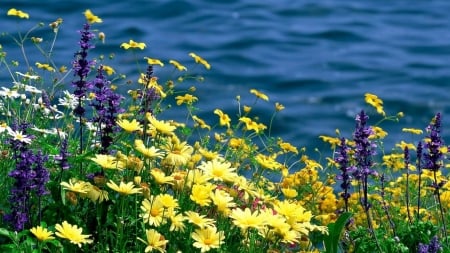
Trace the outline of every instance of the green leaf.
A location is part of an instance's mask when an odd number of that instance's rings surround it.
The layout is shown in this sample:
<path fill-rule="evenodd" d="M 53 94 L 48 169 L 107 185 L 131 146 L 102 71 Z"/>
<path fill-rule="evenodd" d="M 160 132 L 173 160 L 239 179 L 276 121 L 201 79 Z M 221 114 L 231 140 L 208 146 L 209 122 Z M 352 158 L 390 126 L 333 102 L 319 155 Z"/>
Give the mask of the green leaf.
<path fill-rule="evenodd" d="M 338 251 L 338 247 L 340 238 L 343 230 L 344 230 L 345 226 L 350 218 L 352 217 L 352 213 L 346 212 L 347 213 L 342 213 L 335 223 L 331 223 L 328 225 L 329 235 L 325 238 L 326 253 L 337 253 Z"/>
<path fill-rule="evenodd" d="M 10 233 L 12 233 L 10 231 L 4 228 L 0 228 L 0 235 L 7 236 L 5 237 L 10 237 Z"/>

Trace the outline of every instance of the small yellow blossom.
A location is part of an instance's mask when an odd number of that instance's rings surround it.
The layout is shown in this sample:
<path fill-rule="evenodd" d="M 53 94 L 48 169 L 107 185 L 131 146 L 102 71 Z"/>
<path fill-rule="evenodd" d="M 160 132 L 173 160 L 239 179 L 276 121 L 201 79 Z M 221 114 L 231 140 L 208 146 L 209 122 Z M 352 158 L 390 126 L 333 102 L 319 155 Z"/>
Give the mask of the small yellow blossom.
<path fill-rule="evenodd" d="M 277 112 L 281 111 L 285 109 L 284 105 L 281 104 L 277 102 L 275 104 L 275 109 Z"/>
<path fill-rule="evenodd" d="M 135 142 L 135 146 L 136 150 L 143 154 L 145 157 L 150 158 L 162 158 L 163 156 L 163 152 L 153 146 L 152 146 L 149 148 L 147 148 L 141 139 L 136 139 Z"/>
<path fill-rule="evenodd" d="M 136 238 L 140 241 L 141 241 L 147 245 L 144 251 L 147 252 L 158 251 L 162 253 L 162 252 L 166 252 L 165 248 L 167 243 L 170 241 L 166 240 L 165 240 L 164 236 L 160 234 L 160 233 L 153 229 L 147 229 L 146 232 L 146 240 L 140 239 L 142 238 Z"/>
<path fill-rule="evenodd" d="M 418 135 L 423 133 L 423 131 L 419 129 L 411 128 L 402 128 L 402 131 L 405 132 L 414 134 Z"/>
<path fill-rule="evenodd" d="M 187 71 L 187 68 L 179 63 L 179 62 L 175 60 L 171 60 L 168 62 L 176 67 L 174 68 L 176 68 L 180 71 Z"/>
<path fill-rule="evenodd" d="M 269 101 L 269 97 L 263 93 L 255 89 L 251 89 L 250 92 L 251 93 L 255 95 L 256 97 L 266 101 Z"/>
<path fill-rule="evenodd" d="M 219 109 L 215 109 L 213 113 L 219 116 L 219 124 L 222 126 L 227 126 L 227 128 L 230 128 L 230 124 L 231 120 L 229 116 L 227 114 L 223 113 L 223 111 Z"/>
<path fill-rule="evenodd" d="M 44 64 L 37 62 L 36 61 L 36 66 L 41 69 L 43 69 L 51 72 L 55 72 L 55 69 L 48 64 Z"/>
<path fill-rule="evenodd" d="M 283 140 L 278 140 L 280 141 L 277 141 L 277 143 L 283 151 L 284 152 L 291 152 L 297 154 L 299 153 L 298 149 L 296 149 L 298 148 L 289 143 L 285 142 L 281 141 Z"/>
<path fill-rule="evenodd" d="M 388 133 L 382 129 L 383 128 L 377 126 L 373 126 L 372 128 L 373 132 L 374 133 L 369 136 L 369 139 L 382 139 L 386 137 Z"/>
<path fill-rule="evenodd" d="M 183 105 L 181 104 L 185 103 L 189 105 L 190 105 L 195 102 L 198 101 L 198 98 L 190 94 L 186 94 L 183 96 L 179 96 L 175 97 L 177 106 L 178 105 Z"/>
<path fill-rule="evenodd" d="M 221 244 L 223 244 L 225 239 L 224 232 L 222 231 L 217 232 L 217 230 L 215 226 L 213 227 L 207 227 L 195 230 L 192 234 L 191 236 L 195 241 L 193 244 L 193 246 L 200 249 L 200 252 L 206 252 L 211 250 L 220 248 Z"/>
<path fill-rule="evenodd" d="M 93 14 L 91 10 L 87 9 L 84 13 L 86 19 L 89 24 L 98 23 L 102 23 L 102 19 L 97 16 Z"/>
<path fill-rule="evenodd" d="M 190 54 L 189 52 L 189 57 L 190 55 L 193 59 L 194 57 L 195 62 L 201 64 L 207 69 L 209 70 L 211 67 L 209 63 L 204 59 L 196 54 L 191 52 Z"/>
<path fill-rule="evenodd" d="M 110 75 L 109 76 L 114 74 L 115 72 L 115 71 L 111 66 L 103 65 L 102 66 L 103 70 L 108 74 L 106 75 Z"/>
<path fill-rule="evenodd" d="M 263 130 L 267 128 L 264 124 L 259 123 L 259 124 L 256 122 L 247 117 L 242 117 L 238 120 L 245 123 L 247 131 L 248 130 L 253 130 L 257 133 L 258 133 Z"/>
<path fill-rule="evenodd" d="M 127 132 L 142 131 L 142 127 L 139 122 L 135 119 L 133 119 L 130 123 L 130 121 L 126 119 L 122 119 L 117 121 L 117 125 L 118 125 Z"/>
<path fill-rule="evenodd" d="M 39 241 L 42 241 L 56 239 L 52 236 L 53 234 L 54 233 L 50 231 L 46 228 L 39 226 L 38 226 L 31 228 L 30 231 Z"/>
<path fill-rule="evenodd" d="M 123 183 L 122 180 L 118 186 L 116 183 L 111 180 L 106 184 L 106 185 L 113 190 L 121 194 L 122 195 L 128 195 L 142 193 L 142 189 L 140 188 L 135 188 L 133 182 Z"/>
<path fill-rule="evenodd" d="M 211 127 L 207 124 L 206 124 L 204 120 L 195 115 L 192 116 L 192 117 L 195 122 L 199 127 L 200 125 L 200 128 L 205 129 L 211 130 Z"/>
<path fill-rule="evenodd" d="M 94 241 L 91 239 L 87 239 L 91 236 L 82 234 L 82 228 L 78 228 L 78 226 L 69 224 L 67 221 L 63 221 L 62 224 L 56 224 L 55 229 L 58 231 L 55 233 L 58 237 L 69 240 L 72 244 L 76 244 L 77 246 L 81 248 L 81 244 L 91 243 Z"/>
<path fill-rule="evenodd" d="M 143 58 L 147 60 L 147 64 L 150 65 L 160 65 L 162 68 L 164 65 L 164 63 L 163 63 L 158 59 L 146 57 Z"/>
<path fill-rule="evenodd" d="M 275 160 L 275 158 L 271 156 L 267 156 L 262 154 L 258 154 L 255 158 L 257 162 L 261 167 L 266 168 L 272 170 L 277 170 L 281 168 L 282 166 L 282 164 L 281 164 Z"/>
<path fill-rule="evenodd" d="M 136 42 L 132 40 L 130 40 L 129 43 L 122 43 L 120 47 L 125 49 L 126 50 L 130 49 L 131 48 L 138 48 L 142 50 L 146 47 L 146 44 L 142 42 Z"/>
<path fill-rule="evenodd" d="M 16 8 L 12 8 L 8 10 L 7 15 L 10 16 L 16 16 L 23 19 L 29 19 L 29 14 L 24 12 L 20 10 L 14 9 Z"/>
<path fill-rule="evenodd" d="M 366 93 L 365 96 L 365 101 L 376 109 L 378 113 L 384 116 L 386 115 L 383 108 L 383 101 L 375 95 L 374 94 Z"/>

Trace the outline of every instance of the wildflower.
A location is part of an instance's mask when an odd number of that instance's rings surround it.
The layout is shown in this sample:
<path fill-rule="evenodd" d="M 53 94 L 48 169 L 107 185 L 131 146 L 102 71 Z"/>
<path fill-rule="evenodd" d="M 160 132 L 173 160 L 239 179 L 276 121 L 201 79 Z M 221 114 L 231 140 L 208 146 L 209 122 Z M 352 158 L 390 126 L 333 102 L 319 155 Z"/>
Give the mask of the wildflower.
<path fill-rule="evenodd" d="M 82 31 L 80 31 L 81 38 L 79 43 L 80 49 L 75 55 L 75 59 L 73 63 L 72 69 L 74 70 L 74 75 L 79 77 L 74 82 L 73 80 L 72 84 L 75 88 L 74 94 L 77 100 L 77 104 L 73 111 L 74 115 L 80 118 L 84 116 L 85 110 L 82 103 L 83 100 L 86 96 L 87 90 L 92 87 L 92 83 L 86 81 L 87 77 L 91 70 L 91 68 L 94 64 L 94 61 L 88 61 L 87 57 L 89 49 L 95 47 L 89 42 L 96 36 L 88 30 L 90 29 L 90 24 L 85 24 Z"/>
<path fill-rule="evenodd" d="M 215 185 L 209 184 L 194 184 L 191 191 L 190 199 L 196 203 L 201 206 L 208 206 L 211 201 L 210 197 L 210 193 L 213 189 Z"/>
<path fill-rule="evenodd" d="M 199 213 L 192 211 L 186 211 L 185 214 L 187 218 L 188 222 L 189 222 L 197 226 L 197 227 L 202 228 L 214 226 L 214 220 L 206 217 L 205 215 L 200 215 Z"/>
<path fill-rule="evenodd" d="M 142 189 L 140 188 L 134 188 L 134 186 L 133 182 L 131 182 L 125 183 L 121 181 L 119 185 L 118 185 L 114 182 L 111 179 L 106 185 L 110 188 L 116 191 L 122 195 L 128 195 L 142 193 Z"/>
<path fill-rule="evenodd" d="M 382 139 L 386 137 L 387 136 L 387 132 L 382 129 L 382 128 L 375 126 L 373 126 L 372 129 L 373 133 L 369 136 L 369 139 Z"/>
<path fill-rule="evenodd" d="M 223 113 L 223 111 L 219 109 L 215 109 L 213 113 L 219 116 L 219 124 L 222 126 L 227 126 L 227 128 L 230 128 L 230 124 L 231 120 L 229 116 L 227 114 Z"/>
<path fill-rule="evenodd" d="M 166 240 L 165 240 L 164 236 L 160 234 L 160 233 L 153 229 L 147 229 L 146 232 L 146 240 L 139 238 L 137 238 L 148 246 L 145 248 L 145 252 L 151 252 L 154 250 L 162 253 L 166 252 L 165 248 L 167 243 L 170 241 Z"/>
<path fill-rule="evenodd" d="M 87 193 L 85 194 L 87 198 L 89 198 L 92 202 L 96 202 L 101 203 L 104 201 L 110 200 L 109 199 L 109 195 L 107 191 L 103 190 L 102 190 L 96 186 L 91 184 L 89 184 L 89 189 Z"/>
<path fill-rule="evenodd" d="M 100 154 L 96 154 L 95 158 L 91 158 L 89 159 L 95 162 L 95 163 L 99 165 L 104 169 L 113 169 L 122 170 L 124 167 L 123 163 L 117 160 L 116 157 L 112 156 L 113 155 Z"/>
<path fill-rule="evenodd" d="M 126 49 L 124 50 L 128 50 L 130 48 L 138 48 L 142 50 L 146 47 L 146 44 L 141 42 L 136 42 L 132 40 L 130 40 L 129 43 L 122 43 L 120 47 Z"/>
<path fill-rule="evenodd" d="M 150 65 L 160 65 L 162 67 L 165 65 L 158 59 L 157 59 L 146 57 L 143 58 L 147 60 L 147 64 Z"/>
<path fill-rule="evenodd" d="M 224 215 L 228 215 L 231 211 L 230 207 L 231 208 L 236 207 L 236 203 L 233 202 L 233 197 L 230 196 L 230 194 L 223 190 L 216 189 L 215 191 L 210 193 L 210 197 L 216 207 L 218 211 Z"/>
<path fill-rule="evenodd" d="M 285 109 L 284 105 L 281 104 L 277 102 L 275 104 L 275 109 L 277 112 L 281 111 Z"/>
<path fill-rule="evenodd" d="M 245 210 L 239 209 L 241 208 L 237 208 L 232 210 L 230 215 L 229 217 L 233 220 L 233 224 L 234 224 L 238 227 L 244 232 L 248 230 L 249 228 L 253 228 L 258 230 L 262 228 L 266 221 L 264 219 L 260 214 L 259 211 L 256 211 L 252 212 L 249 208 L 245 208 Z"/>
<path fill-rule="evenodd" d="M 0 87 L 4 90 L 0 90 L 0 96 L 8 98 L 12 98 L 13 99 L 17 98 L 21 96 L 17 91 L 18 90 L 11 90 L 5 87 Z"/>
<path fill-rule="evenodd" d="M 161 158 L 163 157 L 163 153 L 158 149 L 153 146 L 149 148 L 145 147 L 145 145 L 142 140 L 138 139 L 136 139 L 134 143 L 135 143 L 135 147 L 138 152 L 142 153 L 145 157 L 150 158 Z"/>
<path fill-rule="evenodd" d="M 57 231 L 55 234 L 59 237 L 65 239 L 69 240 L 72 244 L 76 244 L 77 246 L 81 248 L 81 244 L 88 244 L 93 242 L 93 240 L 92 239 L 88 239 L 90 235 L 86 235 L 82 234 L 82 228 L 78 228 L 78 226 L 69 224 L 67 221 L 63 221 L 62 224 L 56 224 L 55 227 Z"/>
<path fill-rule="evenodd" d="M 443 147 L 443 141 L 441 137 L 441 116 L 438 112 L 433 119 L 432 123 L 426 128 L 429 133 L 429 137 L 424 146 L 424 147 L 428 149 L 428 153 L 424 153 L 423 156 L 425 163 L 424 168 L 428 169 L 436 173 L 443 165 L 442 158 L 443 160 L 443 153 L 441 147 Z"/>
<path fill-rule="evenodd" d="M 183 96 L 179 96 L 175 97 L 177 106 L 178 105 L 183 105 L 181 104 L 186 103 L 188 105 L 190 105 L 195 102 L 198 101 L 198 98 L 190 94 L 186 94 Z"/>
<path fill-rule="evenodd" d="M 144 222 L 147 222 L 152 226 L 158 227 L 165 222 L 164 211 L 165 209 L 163 204 L 160 200 L 159 197 L 151 196 L 150 199 L 144 199 L 141 204 L 141 210 L 144 212 L 139 216 L 143 218 Z"/>
<path fill-rule="evenodd" d="M 115 72 L 115 71 L 111 66 L 103 65 L 102 64 L 103 69 L 107 74 L 109 76 L 114 74 Z"/>
<path fill-rule="evenodd" d="M 232 182 L 237 175 L 235 171 L 236 171 L 236 168 L 231 167 L 231 163 L 224 161 L 221 159 L 215 158 L 217 159 L 210 160 L 212 161 L 203 162 L 197 167 L 200 169 L 204 172 L 205 176 L 209 178 L 217 181 L 221 181 Z"/>
<path fill-rule="evenodd" d="M 87 9 L 84 13 L 86 19 L 89 24 L 98 23 L 102 23 L 102 19 L 97 16 L 93 14 L 91 10 Z"/>
<path fill-rule="evenodd" d="M 245 123 L 246 130 L 253 130 L 257 133 L 258 133 L 263 130 L 267 128 L 266 126 L 260 123 L 259 124 L 256 122 L 247 117 L 242 117 L 238 120 Z"/>
<path fill-rule="evenodd" d="M 76 108 L 78 103 L 78 102 L 75 95 L 71 94 L 70 92 L 66 90 L 67 91 L 63 91 L 64 96 L 58 99 L 59 103 L 58 105 L 65 107 L 72 110 Z"/>
<path fill-rule="evenodd" d="M 179 63 L 179 62 L 174 60 L 170 60 L 169 63 L 175 66 L 176 69 L 177 67 L 178 71 L 187 71 L 187 68 Z"/>
<path fill-rule="evenodd" d="M 44 64 L 37 62 L 35 63 L 36 65 L 39 69 L 43 69 L 48 71 L 51 72 L 55 72 L 55 69 L 48 64 Z"/>
<path fill-rule="evenodd" d="M 146 117 L 150 124 L 149 125 L 150 130 L 154 130 L 159 133 L 166 135 L 172 135 L 173 131 L 177 128 L 176 127 L 171 125 L 172 124 L 167 123 L 164 121 L 157 120 L 154 116 L 149 113 L 147 113 Z"/>
<path fill-rule="evenodd" d="M 29 14 L 24 12 L 20 10 L 14 9 L 16 8 L 12 8 L 8 10 L 7 15 L 10 16 L 16 16 L 23 19 L 29 19 Z"/>
<path fill-rule="evenodd" d="M 410 128 L 402 128 L 402 131 L 405 132 L 413 134 L 417 134 L 418 135 L 423 133 L 424 132 L 420 129 Z"/>
<path fill-rule="evenodd" d="M 261 154 L 257 154 L 255 158 L 256 161 L 261 167 L 272 170 L 277 170 L 281 168 L 282 166 L 283 165 L 278 162 L 277 162 L 273 156 L 268 156 Z"/>
<path fill-rule="evenodd" d="M 210 227 L 208 227 L 197 229 L 193 232 L 191 236 L 195 241 L 193 244 L 194 247 L 199 248 L 202 252 L 206 252 L 212 250 L 210 249 L 215 249 L 220 248 L 220 245 L 223 244 L 224 239 L 225 239 L 223 231 L 217 232 L 217 228 L 214 226 Z"/>
<path fill-rule="evenodd" d="M 205 60 L 201 57 L 196 54 L 191 52 L 190 54 L 189 52 L 189 57 L 190 55 L 193 59 L 194 57 L 195 62 L 201 64 L 207 69 L 209 70 L 211 67 L 211 65 Z"/>
<path fill-rule="evenodd" d="M 209 125 L 208 126 L 204 120 L 195 115 L 193 115 L 192 118 L 194 120 L 196 124 L 195 123 L 194 127 L 200 126 L 200 128 L 205 129 L 211 130 L 211 127 Z"/>
<path fill-rule="evenodd" d="M 266 101 L 269 101 L 269 97 L 263 93 L 255 89 L 251 89 L 250 92 L 251 93 L 255 95 L 256 97 Z"/>
<path fill-rule="evenodd" d="M 53 234 L 54 233 L 50 231 L 46 228 L 39 226 L 37 226 L 32 228 L 31 227 L 30 231 L 39 241 L 43 241 L 55 239 L 56 238 L 52 236 Z"/>
<path fill-rule="evenodd" d="M 88 182 L 83 181 L 74 179 L 75 178 L 71 178 L 68 183 L 66 182 L 61 182 L 60 185 L 66 190 L 79 193 L 83 193 L 84 194 L 88 192 L 90 187 Z"/>
<path fill-rule="evenodd" d="M 293 146 L 292 144 L 285 142 L 281 141 L 283 140 L 278 140 L 277 143 L 279 146 L 285 153 L 290 152 L 297 154 L 299 154 L 299 152 L 297 148 L 298 147 Z"/>
<path fill-rule="evenodd" d="M 179 231 L 184 232 L 185 228 L 186 227 L 184 222 L 186 219 L 186 217 L 181 214 L 174 214 L 169 217 L 171 224 L 169 230 L 172 231 Z"/>
<path fill-rule="evenodd" d="M 158 195 L 158 198 L 164 208 L 169 209 L 174 209 L 179 207 L 178 202 L 177 198 L 176 200 L 172 195 L 165 193 L 167 194 L 162 194 Z"/>
<path fill-rule="evenodd" d="M 157 184 L 161 185 L 164 184 L 173 184 L 174 178 L 171 176 L 166 176 L 164 172 L 158 169 L 152 169 L 150 172 L 150 173 L 153 177 Z"/>
<path fill-rule="evenodd" d="M 41 79 L 40 78 L 40 76 L 36 75 L 31 75 L 27 73 L 25 74 L 16 71 L 15 73 L 20 76 L 21 76 L 26 79 L 35 80 Z"/>
<path fill-rule="evenodd" d="M 164 162 L 170 165 L 175 166 L 186 165 L 189 160 L 190 159 L 193 152 L 193 147 L 187 144 L 187 142 L 180 142 L 177 137 L 173 137 L 170 141 L 163 146 L 164 149 L 167 153 L 166 158 L 165 156 Z"/>
<path fill-rule="evenodd" d="M 135 119 L 133 119 L 130 123 L 130 121 L 126 119 L 122 119 L 117 121 L 117 125 L 119 126 L 127 132 L 131 133 L 132 132 L 138 131 L 142 131 L 142 127 L 139 122 Z"/>
<path fill-rule="evenodd" d="M 8 133 L 12 138 L 14 140 L 28 144 L 30 144 L 32 142 L 32 138 L 31 137 L 26 135 L 21 131 L 15 131 L 8 127 L 7 130 Z"/>
<path fill-rule="evenodd" d="M 341 173 L 336 176 L 336 179 L 341 180 L 342 180 L 342 182 L 340 186 L 343 191 L 343 193 L 341 193 L 341 197 L 344 199 L 345 207 L 346 211 L 348 211 L 348 199 L 349 199 L 351 195 L 349 192 L 351 185 L 351 178 L 352 180 L 351 174 L 356 169 L 353 167 L 349 166 L 349 159 L 348 154 L 350 150 L 351 149 L 347 146 L 345 138 L 341 138 L 341 142 L 339 146 L 339 150 L 336 152 L 336 156 L 334 161 L 336 162 L 340 165 L 339 170 L 340 168 Z"/>
<path fill-rule="evenodd" d="M 383 101 L 375 95 L 374 94 L 366 93 L 365 96 L 365 101 L 376 109 L 378 113 L 384 116 L 386 115 L 383 109 Z"/>

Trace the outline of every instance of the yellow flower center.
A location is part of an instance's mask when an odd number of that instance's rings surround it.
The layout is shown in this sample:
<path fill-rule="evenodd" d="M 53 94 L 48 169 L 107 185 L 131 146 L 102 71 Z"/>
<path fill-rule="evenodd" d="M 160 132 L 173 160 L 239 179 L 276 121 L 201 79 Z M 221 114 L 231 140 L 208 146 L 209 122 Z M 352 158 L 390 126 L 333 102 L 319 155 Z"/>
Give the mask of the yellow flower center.
<path fill-rule="evenodd" d="M 205 238 L 203 242 L 205 245 L 211 245 L 213 242 L 214 241 L 210 238 Z"/>
<path fill-rule="evenodd" d="M 154 217 L 158 216 L 160 213 L 160 211 L 158 209 L 154 208 L 152 208 L 150 212 L 150 214 Z"/>

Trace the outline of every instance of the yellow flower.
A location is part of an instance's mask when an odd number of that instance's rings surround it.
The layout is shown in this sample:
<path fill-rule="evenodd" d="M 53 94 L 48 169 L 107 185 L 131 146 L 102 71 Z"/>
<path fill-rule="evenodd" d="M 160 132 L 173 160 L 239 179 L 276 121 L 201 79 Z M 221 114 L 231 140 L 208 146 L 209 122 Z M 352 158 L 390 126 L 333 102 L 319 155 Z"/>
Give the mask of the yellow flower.
<path fill-rule="evenodd" d="M 162 184 L 174 184 L 174 178 L 171 176 L 166 176 L 164 172 L 158 169 L 152 169 L 150 172 L 150 173 L 153 177 L 157 184 L 161 185 Z"/>
<path fill-rule="evenodd" d="M 193 147 L 187 144 L 187 142 L 181 142 L 177 139 L 179 138 L 174 137 L 162 147 L 168 152 L 166 157 L 164 160 L 164 162 L 170 165 L 175 166 L 185 165 L 189 160 L 190 159 L 193 152 Z"/>
<path fill-rule="evenodd" d="M 238 176 L 235 171 L 236 171 L 236 168 L 231 168 L 231 163 L 222 160 L 217 158 L 207 162 L 203 162 L 198 166 L 199 170 L 200 168 L 208 178 L 208 179 L 212 179 L 218 181 L 222 181 L 231 182 Z"/>
<path fill-rule="evenodd" d="M 278 111 L 276 112 L 281 111 L 285 109 L 284 105 L 281 104 L 277 102 L 275 104 L 275 110 Z"/>
<path fill-rule="evenodd" d="M 87 9 L 84 13 L 86 19 L 89 24 L 98 23 L 102 23 L 102 19 L 92 13 L 91 10 Z"/>
<path fill-rule="evenodd" d="M 119 186 L 114 182 L 111 179 L 106 185 L 113 190 L 116 191 L 122 195 L 126 195 L 137 194 L 142 192 L 142 189 L 140 188 L 134 188 L 134 186 L 133 182 L 129 182 L 125 184 L 125 183 L 121 181 L 119 185 Z"/>
<path fill-rule="evenodd" d="M 200 128 L 205 129 L 211 130 L 211 127 L 205 123 L 205 121 L 199 118 L 199 117 L 195 115 L 191 117 L 193 118 L 193 119 L 196 123 L 197 124 L 193 126 L 195 127 L 200 126 Z"/>
<path fill-rule="evenodd" d="M 365 101 L 376 109 L 378 113 L 384 116 L 386 115 L 383 109 L 383 101 L 375 95 L 374 94 L 366 93 L 365 96 Z"/>
<path fill-rule="evenodd" d="M 233 202 L 233 197 L 229 196 L 231 195 L 225 191 L 217 189 L 215 191 L 210 194 L 210 199 L 211 198 L 218 211 L 224 215 L 228 216 L 231 210 L 230 208 L 236 207 L 236 203 Z"/>
<path fill-rule="evenodd" d="M 143 58 L 147 60 L 147 64 L 150 65 L 160 65 L 162 67 L 165 65 L 158 59 L 157 59 L 146 57 Z"/>
<path fill-rule="evenodd" d="M 75 179 L 71 178 L 70 180 L 69 178 L 69 183 L 65 182 L 61 182 L 60 185 L 66 190 L 79 193 L 86 193 L 88 192 L 90 187 L 89 184 L 89 183 L 83 181 L 79 181 Z"/>
<path fill-rule="evenodd" d="M 197 55 L 196 54 L 191 52 L 190 54 L 189 52 L 189 57 L 190 55 L 193 59 L 194 57 L 195 62 L 201 64 L 207 69 L 209 70 L 211 67 L 209 63 L 201 57 Z"/>
<path fill-rule="evenodd" d="M 189 105 L 190 105 L 195 102 L 198 101 L 198 98 L 190 94 L 186 94 L 183 96 L 179 96 L 175 97 L 177 106 L 178 105 L 183 105 L 181 104 L 185 103 Z"/>
<path fill-rule="evenodd" d="M 36 62 L 36 66 L 41 69 L 43 69 L 51 72 L 55 72 L 55 69 L 48 64 L 42 64 L 38 62 Z"/>
<path fill-rule="evenodd" d="M 173 65 L 180 71 L 185 71 L 188 69 L 185 66 L 181 65 L 178 61 L 172 60 L 170 60 L 169 63 Z"/>
<path fill-rule="evenodd" d="M 219 116 L 219 124 L 222 126 L 227 126 L 227 128 L 230 128 L 230 124 L 231 120 L 229 116 L 227 114 L 223 113 L 223 111 L 219 109 L 215 109 L 213 113 Z"/>
<path fill-rule="evenodd" d="M 146 232 L 146 240 L 144 241 L 143 239 L 139 238 L 137 239 L 145 243 L 147 246 L 145 249 L 145 253 L 150 252 L 154 251 L 153 250 L 161 252 L 161 253 L 166 252 L 165 248 L 167 243 L 170 241 L 166 240 L 165 240 L 164 236 L 160 234 L 160 233 L 153 229 L 147 229 Z"/>
<path fill-rule="evenodd" d="M 126 119 L 122 119 L 117 121 L 117 125 L 118 125 L 127 132 L 142 131 L 142 127 L 139 122 L 135 119 L 133 119 L 130 123 L 130 121 Z"/>
<path fill-rule="evenodd" d="M 419 129 L 411 128 L 403 128 L 402 131 L 404 132 L 413 133 L 411 134 L 416 134 L 418 135 L 423 133 L 423 131 Z"/>
<path fill-rule="evenodd" d="M 138 139 L 136 139 L 135 142 L 135 147 L 138 152 L 142 153 L 145 157 L 150 158 L 161 158 L 163 157 L 163 153 L 158 149 L 153 146 L 149 148 L 146 148 L 142 140 Z"/>
<path fill-rule="evenodd" d="M 210 196 L 210 192 L 214 189 L 214 185 L 207 183 L 209 184 L 197 184 L 193 185 L 190 197 L 190 199 L 196 203 L 201 206 L 208 206 L 211 201 Z"/>
<path fill-rule="evenodd" d="M 146 44 L 141 42 L 136 42 L 132 40 L 130 40 L 129 43 L 122 43 L 120 47 L 125 48 L 123 49 L 128 50 L 130 48 L 138 48 L 142 50 L 146 47 Z"/>
<path fill-rule="evenodd" d="M 224 233 L 223 231 L 217 232 L 217 231 L 216 227 L 206 227 L 204 228 L 195 230 L 192 234 L 191 236 L 195 241 L 193 244 L 194 247 L 199 248 L 202 252 L 206 252 L 212 250 L 210 249 L 215 249 L 220 248 L 220 245 L 223 244 L 224 237 Z"/>
<path fill-rule="evenodd" d="M 204 215 L 200 215 L 199 213 L 192 211 L 186 211 L 185 214 L 187 218 L 188 222 L 189 222 L 195 225 L 200 228 L 211 227 L 209 226 L 214 226 L 214 220 L 210 218 L 208 218 Z"/>
<path fill-rule="evenodd" d="M 386 137 L 388 133 L 381 128 L 381 127 L 376 126 L 372 126 L 373 134 L 372 133 L 369 137 L 369 139 L 382 139 Z"/>
<path fill-rule="evenodd" d="M 322 135 L 318 137 L 321 139 L 322 139 L 322 141 L 326 142 L 330 144 L 331 144 L 331 149 L 335 150 L 336 146 L 341 144 L 341 139 L 336 137 L 324 136 Z"/>
<path fill-rule="evenodd" d="M 282 164 L 281 164 L 275 160 L 275 158 L 271 156 L 267 156 L 262 154 L 258 154 L 255 158 L 257 162 L 261 167 L 266 168 L 272 170 L 277 170 L 281 168 L 282 166 Z"/>
<path fill-rule="evenodd" d="M 30 231 L 39 241 L 42 241 L 55 239 L 56 238 L 52 236 L 53 234 L 53 232 L 47 230 L 47 228 L 44 228 L 40 226 L 38 226 L 31 228 Z"/>
<path fill-rule="evenodd" d="M 113 169 L 122 170 L 124 167 L 123 163 L 117 160 L 115 156 L 102 154 L 96 154 L 95 158 L 89 158 L 96 163 L 100 166 L 105 169 Z"/>
<path fill-rule="evenodd" d="M 16 8 L 12 8 L 8 10 L 7 15 L 10 16 L 16 16 L 23 19 L 29 19 L 29 14 L 24 12 L 20 10 L 14 9 Z"/>
<path fill-rule="evenodd" d="M 280 141 L 277 141 L 277 143 L 283 151 L 283 152 L 288 153 L 286 152 L 291 152 L 297 154 L 299 153 L 298 149 L 296 147 L 289 143 L 285 142 L 282 141 L 282 140 L 278 140 Z"/>
<path fill-rule="evenodd" d="M 163 222 L 165 217 L 163 216 L 166 214 L 165 209 L 163 204 L 160 200 L 158 196 L 151 196 L 150 199 L 144 199 L 141 203 L 141 210 L 144 212 L 139 216 L 143 218 L 144 222 L 148 222 L 151 226 L 159 227 Z"/>
<path fill-rule="evenodd" d="M 149 131 L 154 130 L 155 130 L 160 133 L 166 135 L 172 135 L 174 130 L 176 129 L 176 127 L 170 124 L 163 121 L 157 120 L 154 116 L 147 112 L 146 117 L 150 124 L 149 125 Z"/>
<path fill-rule="evenodd" d="M 256 97 L 266 101 L 269 101 L 269 97 L 263 93 L 255 89 L 251 89 L 250 92 L 251 93 L 255 95 Z"/>
<path fill-rule="evenodd" d="M 252 212 L 249 208 L 245 208 L 245 210 L 239 209 L 241 208 L 237 208 L 233 210 L 232 209 L 230 216 L 229 216 L 233 221 L 233 223 L 243 231 L 245 232 L 246 231 L 250 228 L 254 228 L 258 230 L 262 228 L 266 221 L 264 219 L 260 214 L 259 211 L 254 211 L 252 214 Z"/>
<path fill-rule="evenodd" d="M 259 123 L 259 124 L 256 122 L 247 117 L 242 117 L 238 119 L 240 120 L 238 121 L 244 122 L 246 126 L 246 130 L 253 130 L 257 133 L 258 133 L 263 130 L 267 128 L 264 124 Z"/>
<path fill-rule="evenodd" d="M 82 228 L 78 228 L 78 226 L 69 224 L 67 221 L 63 221 L 62 225 L 60 224 L 56 224 L 55 227 L 57 231 L 55 234 L 59 237 L 65 239 L 69 240 L 72 244 L 76 244 L 77 246 L 81 248 L 81 244 L 92 243 L 93 241 L 94 240 L 88 239 L 90 235 L 83 235 L 82 232 Z"/>
<path fill-rule="evenodd" d="M 293 198 L 297 197 L 298 193 L 295 189 L 289 188 L 281 188 L 281 190 L 283 194 L 286 198 Z"/>
<path fill-rule="evenodd" d="M 116 72 L 115 71 L 111 66 L 103 65 L 102 66 L 103 70 L 108 74 L 106 75 L 112 75 Z"/>

